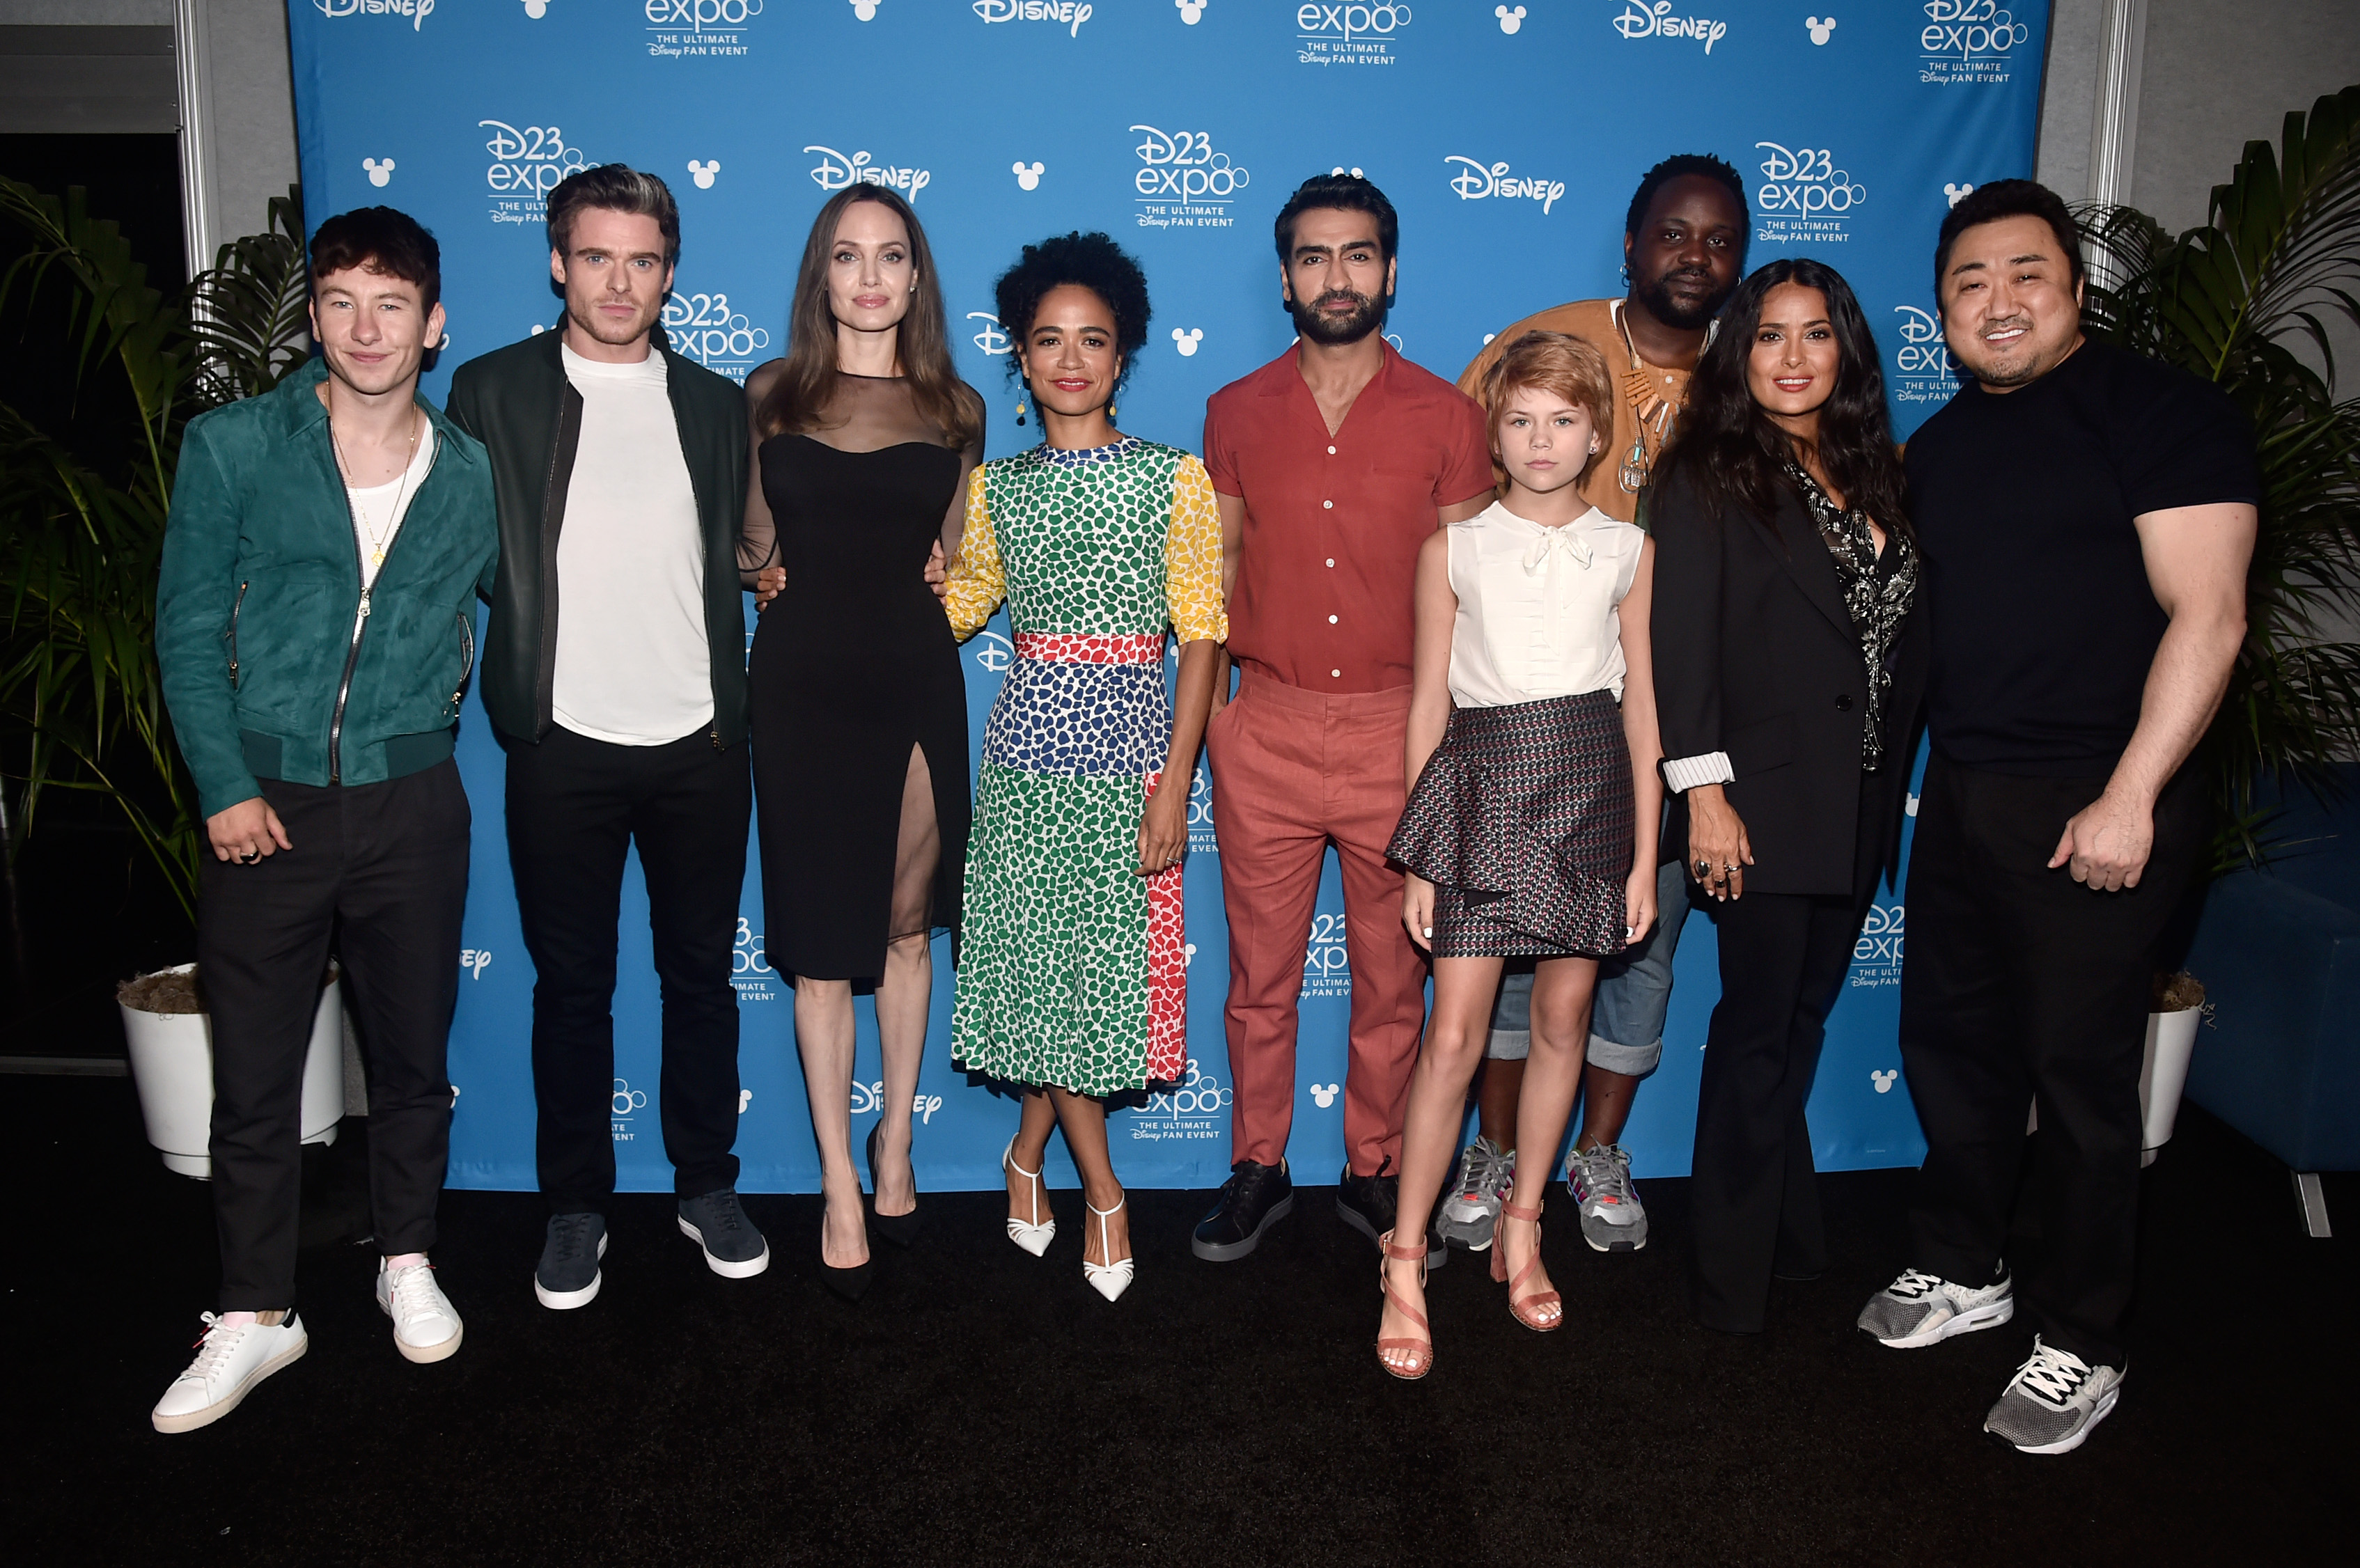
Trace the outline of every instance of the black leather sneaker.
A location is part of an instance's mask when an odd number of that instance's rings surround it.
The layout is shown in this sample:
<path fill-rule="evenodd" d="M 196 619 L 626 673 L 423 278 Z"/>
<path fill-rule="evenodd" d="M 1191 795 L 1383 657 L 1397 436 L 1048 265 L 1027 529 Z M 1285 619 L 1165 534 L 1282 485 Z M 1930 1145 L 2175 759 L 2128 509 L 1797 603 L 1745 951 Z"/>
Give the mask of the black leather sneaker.
<path fill-rule="evenodd" d="M 1382 1235 L 1395 1228 L 1398 1205 L 1398 1176 L 1391 1174 L 1389 1156 L 1376 1173 L 1366 1177 L 1354 1174 L 1348 1164 L 1339 1176 L 1337 1201 L 1338 1214 L 1349 1225 L 1362 1234 L 1374 1245 L 1380 1245 Z M 1430 1228 L 1426 1236 L 1428 1270 L 1437 1269 L 1448 1261 L 1448 1245 Z"/>
<path fill-rule="evenodd" d="M 1274 1166 L 1242 1159 L 1233 1165 L 1231 1178 L 1223 1185 L 1218 1203 L 1194 1229 L 1191 1250 L 1198 1258 L 1219 1262 L 1239 1260 L 1254 1252 L 1267 1228 L 1293 1212 L 1295 1192 L 1284 1160 Z"/>

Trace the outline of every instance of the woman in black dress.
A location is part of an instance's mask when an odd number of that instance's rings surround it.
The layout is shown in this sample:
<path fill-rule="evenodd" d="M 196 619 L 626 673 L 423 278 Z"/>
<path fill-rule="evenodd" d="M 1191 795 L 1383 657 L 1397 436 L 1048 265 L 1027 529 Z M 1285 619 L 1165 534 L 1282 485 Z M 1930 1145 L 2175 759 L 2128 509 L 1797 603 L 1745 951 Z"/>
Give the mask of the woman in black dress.
<path fill-rule="evenodd" d="M 1658 463 L 1643 508 L 1657 549 L 1653 652 L 1666 786 L 1678 792 L 1667 827 L 1716 920 L 1722 992 L 1709 1026 L 1696 1129 L 1691 1194 L 1696 1315 L 1708 1326 L 1737 1334 L 1764 1329 L 1772 1278 L 1811 1279 L 1828 1261 L 1806 1109 L 1824 1032 L 1880 873 L 1895 866 L 1913 723 L 1924 684 L 1928 643 L 1923 617 L 1913 614 L 1918 570 L 1873 338 L 1851 289 L 1836 272 L 1812 260 L 1780 260 L 1757 270 L 1734 294 L 1693 377 L 1680 432 Z"/>
<path fill-rule="evenodd" d="M 906 1245 L 916 1221 L 911 1118 L 930 1010 L 932 931 L 956 927 L 970 811 L 966 697 L 956 643 L 926 574 L 931 554 L 956 552 L 967 475 L 982 456 L 982 400 L 955 375 L 934 262 L 915 214 L 895 192 L 857 184 L 825 203 L 808 237 L 792 306 L 786 354 L 748 377 L 754 461 L 740 564 L 750 580 L 782 567 L 783 590 L 765 606 L 750 658 L 751 705 L 768 959 L 795 985 L 794 1019 L 826 1196 L 821 1255 L 832 1287 L 856 1297 L 868 1281 L 869 1245 L 849 1131 L 856 984 L 874 986 L 883 1065 L 882 1114 L 867 1144 L 878 1234 Z"/>

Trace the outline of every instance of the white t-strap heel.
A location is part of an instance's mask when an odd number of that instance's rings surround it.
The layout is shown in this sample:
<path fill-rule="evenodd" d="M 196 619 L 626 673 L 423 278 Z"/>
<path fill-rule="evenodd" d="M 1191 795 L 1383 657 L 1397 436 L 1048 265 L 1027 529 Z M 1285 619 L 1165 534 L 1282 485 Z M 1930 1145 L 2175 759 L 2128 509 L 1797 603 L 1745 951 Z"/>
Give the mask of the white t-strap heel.
<path fill-rule="evenodd" d="M 1043 1256 L 1054 1235 L 1056 1227 L 1054 1214 L 1044 1220 L 1039 1217 L 1042 1212 L 1040 1171 L 1029 1171 L 1014 1164 L 1012 1158 L 1013 1138 L 1003 1152 L 1002 1168 L 1026 1178 L 1032 1183 L 1031 1212 L 1035 1219 L 1031 1223 L 1010 1216 L 1006 1222 L 1007 1235 L 1014 1244 L 1036 1258 Z"/>
<path fill-rule="evenodd" d="M 1134 1258 L 1127 1257 L 1118 1262 L 1101 1265 L 1084 1261 L 1083 1268 L 1087 1281 L 1110 1302 L 1117 1301 L 1131 1283 L 1134 1274 Z M 1086 1208 L 1098 1219 L 1102 1254 L 1111 1251 L 1107 1221 L 1113 1214 L 1122 1210 L 1127 1201 L 1127 1195 L 1110 1209 L 1100 1210 L 1086 1202 Z"/>

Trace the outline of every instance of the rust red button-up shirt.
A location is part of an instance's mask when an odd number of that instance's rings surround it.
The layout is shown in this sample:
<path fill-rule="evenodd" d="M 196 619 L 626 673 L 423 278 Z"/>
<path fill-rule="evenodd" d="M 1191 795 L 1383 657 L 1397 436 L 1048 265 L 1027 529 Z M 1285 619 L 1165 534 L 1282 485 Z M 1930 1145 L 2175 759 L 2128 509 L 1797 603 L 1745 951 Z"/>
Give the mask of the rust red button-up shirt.
<path fill-rule="evenodd" d="M 1229 651 L 1254 672 L 1318 693 L 1362 693 L 1407 686 L 1413 680 L 1414 584 L 1418 550 L 1437 527 L 1439 509 L 1482 495 L 1493 487 L 1487 428 L 1480 407 L 1447 382 L 1404 359 L 1387 344 L 1382 367 L 1360 392 L 1333 436 L 1297 366 L 1295 348 L 1215 394 L 1207 405 L 1203 457 L 1216 490 L 1247 504 L 1230 615 Z"/>

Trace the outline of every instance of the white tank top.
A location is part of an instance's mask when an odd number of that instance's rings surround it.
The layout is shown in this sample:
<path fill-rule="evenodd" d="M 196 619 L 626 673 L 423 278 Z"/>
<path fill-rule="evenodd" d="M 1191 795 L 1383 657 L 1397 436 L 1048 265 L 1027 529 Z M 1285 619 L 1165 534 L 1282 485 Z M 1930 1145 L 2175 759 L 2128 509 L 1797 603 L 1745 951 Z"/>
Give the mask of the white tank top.
<path fill-rule="evenodd" d="M 1595 507 L 1559 528 L 1528 522 L 1497 501 L 1475 517 L 1450 526 L 1448 534 L 1449 579 L 1458 601 L 1448 685 L 1459 707 L 1493 707 L 1610 689 L 1620 701 L 1626 668 L 1621 647 L 1619 605 L 1633 585 L 1646 535 L 1637 527 L 1610 517 Z"/>

